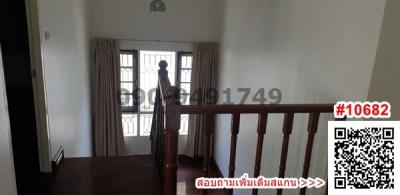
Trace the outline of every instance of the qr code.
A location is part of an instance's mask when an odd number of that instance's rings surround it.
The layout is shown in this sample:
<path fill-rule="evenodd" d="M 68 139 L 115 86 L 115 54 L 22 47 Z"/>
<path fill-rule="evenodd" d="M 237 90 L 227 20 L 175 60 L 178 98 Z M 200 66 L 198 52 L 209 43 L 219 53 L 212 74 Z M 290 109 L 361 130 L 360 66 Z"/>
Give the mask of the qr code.
<path fill-rule="evenodd" d="M 363 188 L 368 189 L 372 188 L 383 189 L 394 189 L 394 128 L 376 127 L 368 127 L 361 129 L 345 128 L 337 127 L 335 130 L 335 189 L 346 188 L 346 184 L 351 188 Z"/>
<path fill-rule="evenodd" d="M 348 190 L 360 189 L 389 190 L 395 191 L 395 187 L 400 188 L 396 186 L 396 171 L 398 166 L 395 161 L 400 161 L 397 157 L 398 155 L 395 150 L 397 140 L 399 140 L 396 131 L 400 124 L 395 122 L 369 121 L 333 121 L 329 123 L 329 176 L 328 180 L 330 188 L 328 189 L 339 190 L 343 189 Z"/>

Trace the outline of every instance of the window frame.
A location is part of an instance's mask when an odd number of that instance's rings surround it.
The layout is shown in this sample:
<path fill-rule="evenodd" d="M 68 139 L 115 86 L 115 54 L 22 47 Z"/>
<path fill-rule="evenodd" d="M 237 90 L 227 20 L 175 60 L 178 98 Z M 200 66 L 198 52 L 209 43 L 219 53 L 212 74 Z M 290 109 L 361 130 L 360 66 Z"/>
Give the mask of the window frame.
<path fill-rule="evenodd" d="M 175 83 L 178 88 L 180 89 L 181 87 L 181 83 L 187 83 L 191 84 L 191 82 L 181 82 L 181 74 L 183 69 L 186 70 L 191 70 L 192 72 L 193 66 L 189 69 L 190 68 L 182 68 L 182 57 L 187 56 L 191 56 L 193 60 L 193 52 L 182 51 L 178 51 L 176 57 L 177 55 L 177 58 L 176 63 L 177 61 L 176 70 L 176 79 Z M 182 94 L 179 90 L 180 95 L 191 95 L 188 93 Z"/>
<path fill-rule="evenodd" d="M 138 102 L 139 98 L 139 93 L 137 93 L 137 90 L 139 86 L 139 61 L 140 63 L 139 56 L 139 50 L 133 50 L 121 49 L 119 52 L 119 58 L 120 59 L 121 54 L 130 54 L 134 56 L 136 56 L 136 63 L 133 63 L 133 66 L 131 67 L 122 66 L 120 60 L 119 61 L 120 69 L 121 72 L 122 68 L 127 68 L 132 69 L 132 74 L 133 74 L 132 78 L 137 78 L 131 82 L 125 82 L 126 83 L 132 83 L 132 93 L 123 93 L 126 94 L 131 95 L 133 99 L 133 105 L 131 106 L 122 106 L 121 104 L 121 108 L 122 114 L 132 114 L 139 112 L 139 106 Z M 125 81 L 120 80 L 120 86 Z M 122 97 L 122 90 L 121 88 L 120 96 Z M 134 77 L 135 70 L 136 70 L 136 77 Z M 132 59 L 132 62 L 134 62 L 134 59 Z M 136 88 L 136 93 L 135 91 Z"/>
<path fill-rule="evenodd" d="M 181 84 L 184 83 L 189 84 L 191 88 L 191 86 L 192 82 L 181 82 L 182 70 L 190 70 L 191 74 L 192 73 L 193 67 L 193 52 L 182 51 L 178 51 L 176 57 L 177 55 L 177 58 L 176 63 L 177 61 L 176 68 L 176 78 L 175 85 L 178 87 L 179 91 L 179 95 L 180 99 L 182 96 L 188 96 L 184 99 L 186 100 L 190 103 L 190 93 L 182 93 L 181 90 Z M 190 56 L 192 59 L 192 63 L 191 68 L 182 68 L 182 57 L 184 57 L 185 56 Z M 188 135 L 188 131 L 186 128 L 184 131 L 181 129 L 180 128 L 179 135 L 182 136 L 186 136 Z M 187 120 L 187 125 L 189 125 L 189 120 Z M 184 116 L 181 116 L 181 124 L 182 122 L 182 117 Z"/>

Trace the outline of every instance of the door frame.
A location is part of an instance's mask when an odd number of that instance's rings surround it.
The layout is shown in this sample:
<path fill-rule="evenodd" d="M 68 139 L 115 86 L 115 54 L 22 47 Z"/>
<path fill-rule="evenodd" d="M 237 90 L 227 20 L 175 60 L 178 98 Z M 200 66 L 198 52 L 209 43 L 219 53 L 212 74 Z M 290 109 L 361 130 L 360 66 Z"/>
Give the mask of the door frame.
<path fill-rule="evenodd" d="M 26 11 L 28 32 L 31 67 L 31 75 L 33 87 L 33 91 L 35 108 L 36 120 L 37 136 L 39 157 L 40 171 L 46 173 L 52 172 L 50 149 L 50 140 L 48 120 L 47 101 L 46 94 L 45 75 L 43 67 L 42 52 L 42 39 L 40 30 L 39 25 L 38 2 L 37 0 L 25 0 Z"/>

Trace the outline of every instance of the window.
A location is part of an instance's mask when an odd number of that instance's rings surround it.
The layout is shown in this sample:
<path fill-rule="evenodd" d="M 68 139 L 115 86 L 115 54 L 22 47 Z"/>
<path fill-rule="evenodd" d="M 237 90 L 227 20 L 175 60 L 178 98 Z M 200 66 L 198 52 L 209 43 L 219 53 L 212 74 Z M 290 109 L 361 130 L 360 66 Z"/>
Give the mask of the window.
<path fill-rule="evenodd" d="M 138 115 L 139 121 L 138 127 L 140 130 L 139 136 L 148 136 L 150 135 L 152 120 L 154 106 L 155 96 L 155 89 L 157 86 L 158 79 L 159 61 L 163 60 L 167 61 L 168 65 L 167 69 L 168 71 L 168 76 L 172 84 L 175 82 L 175 74 L 176 54 L 175 52 L 153 51 L 140 51 L 139 81 L 139 84 L 141 91 L 139 95 L 140 103 Z"/>
<path fill-rule="evenodd" d="M 178 73 L 176 65 L 177 58 L 176 52 L 162 51 L 127 51 L 123 50 L 120 55 L 121 67 L 121 90 L 122 112 L 123 110 L 122 118 L 123 128 L 125 136 L 148 136 L 150 135 L 155 95 L 158 79 L 159 61 L 166 60 L 168 64 L 167 70 L 171 83 L 175 83 L 175 79 L 176 73 Z"/>
<path fill-rule="evenodd" d="M 121 98 L 122 112 L 123 112 L 122 116 L 122 120 L 124 135 L 129 136 L 133 136 L 137 135 L 137 124 L 135 121 L 137 120 L 137 116 L 132 113 L 138 112 L 138 108 L 137 99 L 138 101 L 137 92 L 137 88 L 138 84 L 137 79 L 138 75 L 137 74 L 138 66 L 137 62 L 138 56 L 138 52 L 134 50 L 130 51 L 126 50 L 122 50 L 120 54 L 121 84 Z"/>
<path fill-rule="evenodd" d="M 184 106 L 190 104 L 191 81 L 192 65 L 192 53 L 188 52 L 178 52 L 178 64 L 177 85 L 181 90 L 180 89 L 181 102 Z M 180 134 L 183 135 L 187 135 L 188 131 L 188 123 L 189 117 L 187 114 L 183 114 L 182 116 L 181 114 L 181 123 Z"/>

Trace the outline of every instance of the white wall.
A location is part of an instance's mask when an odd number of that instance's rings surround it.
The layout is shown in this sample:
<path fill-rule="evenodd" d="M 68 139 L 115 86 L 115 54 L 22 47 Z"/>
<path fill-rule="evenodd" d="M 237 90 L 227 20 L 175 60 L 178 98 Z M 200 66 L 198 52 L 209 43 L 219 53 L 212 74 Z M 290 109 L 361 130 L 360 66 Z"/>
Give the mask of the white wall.
<path fill-rule="evenodd" d="M 1 46 L 0 49 L 0 160 L 0 194 L 5 195 L 16 195 L 17 193 L 15 177 L 13 157 L 11 141 L 10 128 L 8 112 L 6 94 L 3 66 L 1 51 Z"/>
<path fill-rule="evenodd" d="M 221 61 L 219 73 L 219 91 L 231 87 L 234 101 L 238 102 L 241 94 L 234 91 L 239 87 L 251 87 L 251 94 L 255 94 L 258 88 L 264 88 L 268 90 L 275 87 L 281 89 L 283 94 L 283 103 L 333 103 L 338 100 L 366 100 L 376 52 L 384 9 L 385 1 L 367 0 L 252 0 L 245 1 L 239 0 L 227 0 L 224 14 L 221 50 Z M 246 172 L 252 175 L 254 163 L 257 136 L 256 131 L 257 117 L 253 115 L 242 116 L 238 144 L 236 175 L 239 176 Z M 270 116 L 264 146 L 262 165 L 262 174 L 267 177 L 273 177 L 278 175 L 278 171 L 282 139 L 282 116 Z M 296 115 L 289 150 L 286 176 L 293 177 L 301 176 L 307 138 L 306 127 L 307 116 L 301 115 Z M 330 116 L 322 115 L 319 129 L 314 147 L 310 176 L 326 178 L 327 168 L 327 121 Z M 221 116 L 217 119 L 215 158 L 225 176 L 228 172 L 230 133 L 230 116 Z M 239 190 L 234 194 L 249 194 L 244 190 Z M 310 190 L 314 194 L 321 194 L 322 190 Z M 294 194 L 299 191 L 289 191 Z"/>
<path fill-rule="evenodd" d="M 85 0 L 38 0 L 40 30 L 42 37 L 42 47 L 45 81 L 47 92 L 47 97 L 51 146 L 51 156 L 54 156 L 60 146 L 63 146 L 66 157 L 72 157 L 91 156 L 92 152 L 91 135 L 90 85 L 89 62 L 89 42 L 86 22 L 85 5 Z M 46 40 L 44 38 L 45 30 L 50 32 L 50 39 Z"/>
<path fill-rule="evenodd" d="M 164 0 L 166 7 L 166 13 L 156 13 L 148 11 L 151 0 L 88 0 L 89 5 L 91 37 L 101 37 L 123 39 L 149 39 L 153 40 L 158 39 L 166 41 L 211 41 L 218 40 L 220 32 L 220 18 L 221 0 Z"/>
<path fill-rule="evenodd" d="M 392 107 L 392 116 L 391 120 L 400 120 L 400 91 L 398 85 L 398 76 L 400 73 L 400 57 L 399 53 L 400 49 L 400 26 L 398 23 L 400 16 L 400 1 L 396 0 L 387 0 L 384 18 L 383 21 L 381 35 L 379 44 L 373 73 L 370 88 L 368 99 L 372 101 L 387 101 L 391 103 Z"/>

